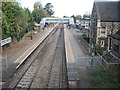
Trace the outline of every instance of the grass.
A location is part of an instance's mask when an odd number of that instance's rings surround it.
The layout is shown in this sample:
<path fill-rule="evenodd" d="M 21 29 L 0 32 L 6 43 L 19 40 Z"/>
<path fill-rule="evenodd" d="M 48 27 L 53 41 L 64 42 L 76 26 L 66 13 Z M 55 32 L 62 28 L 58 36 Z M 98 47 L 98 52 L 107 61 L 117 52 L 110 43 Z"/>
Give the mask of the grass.
<path fill-rule="evenodd" d="M 120 80 L 119 75 L 120 77 L 120 72 L 106 72 L 101 69 L 92 69 L 90 73 L 90 82 L 91 80 L 92 87 L 99 88 L 116 88 L 120 87 Z"/>

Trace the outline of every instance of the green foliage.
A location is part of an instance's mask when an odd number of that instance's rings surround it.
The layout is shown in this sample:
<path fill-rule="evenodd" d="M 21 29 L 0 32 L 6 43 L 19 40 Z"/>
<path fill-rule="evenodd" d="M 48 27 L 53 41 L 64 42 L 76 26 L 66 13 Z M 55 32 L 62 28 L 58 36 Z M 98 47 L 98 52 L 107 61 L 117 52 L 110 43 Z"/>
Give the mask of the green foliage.
<path fill-rule="evenodd" d="M 41 2 L 38 1 L 34 3 L 34 9 L 38 9 L 42 8 L 42 6 Z"/>
<path fill-rule="evenodd" d="M 2 38 L 2 3 L 0 1 L 0 41 Z"/>
<path fill-rule="evenodd" d="M 19 14 L 19 11 L 22 9 L 18 6 L 20 5 L 16 2 L 15 3 L 5 2 L 7 3 L 2 3 L 2 10 L 3 14 L 2 25 L 2 37 L 3 39 L 9 37 L 14 37 L 15 33 L 16 33 L 14 29 L 15 25 L 14 27 L 15 22 L 14 24 L 14 19 L 17 14 Z"/>
<path fill-rule="evenodd" d="M 0 17 L 2 17 L 2 3 L 0 1 Z"/>
<path fill-rule="evenodd" d="M 30 31 L 33 30 L 34 26 L 34 21 L 38 22 L 39 23 L 42 18 L 45 17 L 49 16 L 42 6 L 43 5 L 39 2 L 36 2 L 34 5 L 34 9 L 32 13 L 30 11 L 28 8 L 22 8 L 18 2 L 3 2 L 2 5 L 0 3 L 0 15 L 2 12 L 2 21 L 0 18 L 0 22 L 2 25 L 2 31 L 0 27 L 0 31 L 2 34 L 2 39 L 4 39 L 10 37 L 12 38 L 12 41 L 14 41 L 14 39 L 17 39 L 18 42 L 23 37 L 25 33 Z M 1 8 L 2 6 L 2 10 Z"/>
<path fill-rule="evenodd" d="M 54 11 L 52 10 L 53 6 L 51 3 L 48 3 L 46 4 L 44 9 L 46 10 L 44 11 L 48 11 L 47 12 L 50 16 L 54 14 Z"/>
<path fill-rule="evenodd" d="M 68 18 L 70 16 L 63 16 L 63 18 Z"/>
<path fill-rule="evenodd" d="M 100 54 L 101 56 L 103 52 L 102 49 L 102 48 L 100 44 L 96 44 L 95 46 L 96 52 Z"/>
<path fill-rule="evenodd" d="M 82 18 L 82 16 L 81 15 L 77 15 L 76 18 L 77 20 L 81 20 Z"/>
<path fill-rule="evenodd" d="M 85 13 L 83 16 L 83 19 L 88 18 L 90 18 L 90 14 Z"/>
<path fill-rule="evenodd" d="M 118 88 L 119 86 L 119 81 L 118 77 L 120 74 L 120 72 L 106 72 L 101 69 L 93 69 L 90 74 L 90 80 L 93 86 L 93 87 L 102 88 Z"/>
<path fill-rule="evenodd" d="M 105 53 L 107 54 L 103 54 L 105 55 L 103 56 L 105 60 L 109 61 L 110 60 L 114 59 L 114 57 L 109 53 Z"/>
<path fill-rule="evenodd" d="M 46 14 L 43 8 L 37 9 L 35 8 L 32 13 L 33 15 L 34 21 L 39 23 L 40 22 L 42 18 L 46 17 Z"/>
<path fill-rule="evenodd" d="M 87 18 L 90 18 L 92 16 L 90 14 L 86 13 L 83 15 L 78 15 L 74 16 L 75 18 L 75 20 L 79 20 Z"/>
<path fill-rule="evenodd" d="M 49 17 L 49 15 L 44 9 L 42 6 L 43 5 L 39 2 L 35 2 L 34 6 L 34 10 L 32 11 L 32 15 L 35 22 L 39 23 L 40 22 L 42 18 L 47 17 Z"/>
<path fill-rule="evenodd" d="M 86 33 L 83 33 L 82 36 L 89 44 L 89 38 Z"/>
<path fill-rule="evenodd" d="M 33 29 L 33 21 L 31 11 L 30 13 L 29 9 L 25 8 L 24 9 L 20 7 L 22 6 L 18 5 L 20 4 L 16 2 L 6 2 L 2 3 L 2 10 L 3 14 L 2 23 L 2 39 L 9 38 L 7 37 L 12 37 L 12 40 L 14 36 L 18 41 L 24 36 L 24 35 L 28 29 Z"/>

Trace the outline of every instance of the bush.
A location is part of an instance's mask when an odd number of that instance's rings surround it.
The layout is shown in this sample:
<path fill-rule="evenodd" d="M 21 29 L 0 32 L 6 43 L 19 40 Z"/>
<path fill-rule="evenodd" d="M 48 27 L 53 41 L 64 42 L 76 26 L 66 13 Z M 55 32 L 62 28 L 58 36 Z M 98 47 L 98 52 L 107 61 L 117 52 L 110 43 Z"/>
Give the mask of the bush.
<path fill-rule="evenodd" d="M 119 82 L 120 84 L 118 77 L 120 74 L 120 72 L 106 72 L 101 69 L 93 69 L 90 74 L 90 80 L 92 84 L 93 87 L 102 88 L 118 88 L 119 86 Z"/>
<path fill-rule="evenodd" d="M 101 56 L 103 52 L 102 49 L 102 48 L 100 44 L 97 44 L 95 45 L 96 53 L 99 53 Z"/>
<path fill-rule="evenodd" d="M 87 34 L 83 33 L 82 36 L 89 44 L 89 36 L 88 38 Z"/>

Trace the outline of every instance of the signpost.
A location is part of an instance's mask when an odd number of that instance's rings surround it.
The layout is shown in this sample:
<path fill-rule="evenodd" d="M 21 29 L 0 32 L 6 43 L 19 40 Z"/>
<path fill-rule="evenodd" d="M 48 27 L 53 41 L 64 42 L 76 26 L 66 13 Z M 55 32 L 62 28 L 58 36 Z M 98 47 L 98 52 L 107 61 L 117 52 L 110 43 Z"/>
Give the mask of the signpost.
<path fill-rule="evenodd" d="M 3 40 L 2 39 L 0 43 L 1 45 L 2 46 L 11 42 L 11 37 L 7 38 Z"/>

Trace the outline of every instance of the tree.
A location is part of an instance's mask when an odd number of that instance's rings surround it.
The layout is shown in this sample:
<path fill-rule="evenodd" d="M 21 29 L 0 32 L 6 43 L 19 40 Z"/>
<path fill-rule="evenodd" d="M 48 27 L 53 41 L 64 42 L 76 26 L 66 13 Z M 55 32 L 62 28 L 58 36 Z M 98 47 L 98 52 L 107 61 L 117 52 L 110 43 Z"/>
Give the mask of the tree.
<path fill-rule="evenodd" d="M 45 9 L 42 8 L 38 9 L 34 9 L 32 13 L 33 15 L 34 21 L 39 23 L 41 20 L 43 18 L 47 16 L 47 13 L 43 10 Z"/>
<path fill-rule="evenodd" d="M 73 15 L 70 17 L 74 19 L 74 23 L 76 23 L 76 17 Z"/>
<path fill-rule="evenodd" d="M 76 15 L 78 16 L 75 16 L 77 20 L 81 20 L 82 18 L 82 16 L 80 15 Z"/>
<path fill-rule="evenodd" d="M 2 32 L 3 38 L 2 36 L 3 39 L 8 37 L 12 37 L 12 39 L 15 35 L 16 37 L 16 33 L 18 31 L 13 28 L 15 28 L 15 24 L 14 19 L 16 15 L 18 15 L 21 9 L 21 8 L 17 2 L 12 3 L 14 2 L 8 2 L 6 3 L 2 3 L 2 10 L 3 14 L 2 25 Z"/>
<path fill-rule="evenodd" d="M 2 38 L 2 26 L 1 28 L 2 24 L 2 8 L 1 10 L 2 6 L 2 3 L 0 1 L 0 41 Z"/>
<path fill-rule="evenodd" d="M 0 1 L 0 17 L 2 17 L 2 3 Z"/>
<path fill-rule="evenodd" d="M 83 16 L 83 19 L 88 18 L 90 18 L 90 14 L 85 13 Z"/>
<path fill-rule="evenodd" d="M 34 3 L 34 10 L 35 8 L 38 9 L 42 8 L 42 6 L 41 2 L 38 1 Z"/>
<path fill-rule="evenodd" d="M 63 18 L 68 18 L 68 16 L 63 16 Z"/>
<path fill-rule="evenodd" d="M 50 16 L 54 14 L 54 11 L 52 10 L 53 6 L 51 3 L 47 3 L 45 6 L 44 10 L 47 11 L 47 12 Z"/>
<path fill-rule="evenodd" d="M 18 41 L 22 38 L 28 29 L 32 29 L 33 27 L 32 23 L 33 25 L 32 15 L 28 8 L 21 8 L 21 6 L 16 2 L 10 2 L 8 3 L 2 3 L 2 10 L 3 14 L 2 23 L 2 39 L 4 39 L 10 37 L 11 37 L 13 42 L 17 40 Z"/>
<path fill-rule="evenodd" d="M 15 29 L 18 31 L 15 33 L 19 34 L 17 36 L 18 41 L 19 40 L 23 37 L 25 33 L 33 29 L 33 24 L 32 26 L 33 22 L 33 21 L 31 13 L 28 8 L 24 8 L 24 10 L 23 8 L 17 16 L 16 16 L 14 20 L 15 24 Z"/>
<path fill-rule="evenodd" d="M 34 21 L 39 23 L 40 22 L 42 18 L 49 16 L 42 6 L 42 4 L 37 2 L 37 3 L 34 4 L 35 8 L 34 6 L 34 10 L 32 12 L 33 17 Z M 35 5 L 36 5 L 37 6 L 35 6 Z"/>

